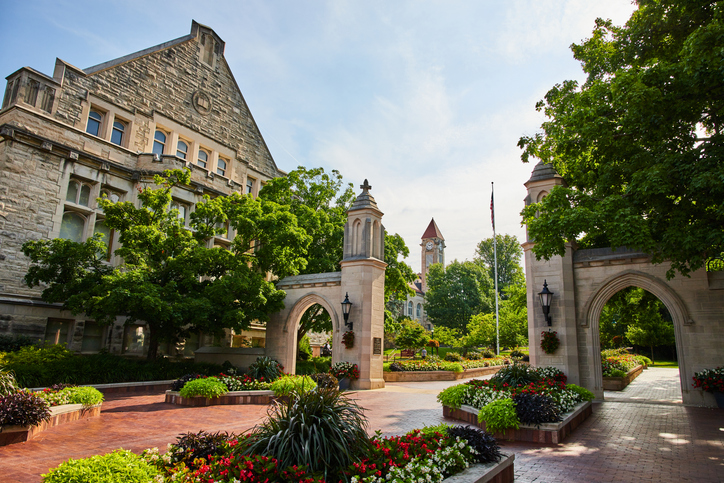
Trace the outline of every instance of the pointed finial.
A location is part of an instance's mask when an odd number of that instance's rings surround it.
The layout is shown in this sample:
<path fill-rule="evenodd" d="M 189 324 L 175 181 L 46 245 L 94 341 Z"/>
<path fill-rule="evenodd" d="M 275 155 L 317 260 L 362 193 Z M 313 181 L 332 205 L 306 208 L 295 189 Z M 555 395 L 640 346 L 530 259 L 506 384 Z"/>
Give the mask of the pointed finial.
<path fill-rule="evenodd" d="M 363 190 L 363 194 L 367 194 L 370 189 L 372 188 L 369 184 L 367 179 L 365 179 L 363 185 L 362 185 L 359 187 Z"/>

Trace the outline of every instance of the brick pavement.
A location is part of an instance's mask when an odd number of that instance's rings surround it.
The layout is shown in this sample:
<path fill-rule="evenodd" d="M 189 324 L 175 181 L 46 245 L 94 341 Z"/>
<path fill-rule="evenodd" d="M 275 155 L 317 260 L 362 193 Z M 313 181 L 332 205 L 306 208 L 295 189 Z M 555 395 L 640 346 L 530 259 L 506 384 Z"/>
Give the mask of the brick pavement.
<path fill-rule="evenodd" d="M 685 407 L 675 401 L 676 384 L 672 390 L 671 380 L 678 380 L 678 370 L 650 368 L 619 395 L 604 394 L 608 401 L 594 404 L 594 414 L 561 444 L 547 447 L 531 444 L 502 442 L 503 451 L 516 453 L 516 482 L 679 482 L 683 481 L 724 482 L 724 410 Z M 240 432 L 250 428 L 267 414 L 265 406 L 215 406 L 204 408 L 183 408 L 164 404 L 162 395 L 112 398 L 104 404 L 101 418 L 73 423 L 52 428 L 29 442 L 0 448 L 0 482 L 37 482 L 40 474 L 70 457 L 75 458 L 109 452 L 120 447 L 136 451 L 155 446 L 163 448 L 181 432 L 199 430 Z M 394 383 L 381 390 L 356 392 L 351 394 L 367 412 L 370 433 L 379 429 L 384 434 L 400 434 L 412 429 L 445 421 L 435 395 L 441 390 L 460 381 L 422 383 Z"/>

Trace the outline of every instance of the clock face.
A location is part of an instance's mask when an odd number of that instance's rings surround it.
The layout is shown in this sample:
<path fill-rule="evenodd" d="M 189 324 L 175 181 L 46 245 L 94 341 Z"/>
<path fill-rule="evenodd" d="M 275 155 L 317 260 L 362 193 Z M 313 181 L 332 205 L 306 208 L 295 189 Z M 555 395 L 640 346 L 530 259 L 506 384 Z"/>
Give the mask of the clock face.
<path fill-rule="evenodd" d="M 429 242 L 427 242 L 426 246 L 427 250 L 432 250 L 433 246 L 433 244 L 430 240 Z"/>

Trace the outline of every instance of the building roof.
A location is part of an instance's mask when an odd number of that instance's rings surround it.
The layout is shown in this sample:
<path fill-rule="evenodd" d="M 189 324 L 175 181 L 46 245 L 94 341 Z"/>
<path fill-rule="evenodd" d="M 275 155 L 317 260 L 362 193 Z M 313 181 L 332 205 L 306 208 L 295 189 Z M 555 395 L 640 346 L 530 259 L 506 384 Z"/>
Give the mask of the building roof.
<path fill-rule="evenodd" d="M 561 178 L 561 176 L 557 173 L 552 164 L 546 164 L 541 161 L 535 166 L 530 178 L 527 182 L 537 181 L 555 178 Z"/>
<path fill-rule="evenodd" d="M 423 239 L 432 238 L 437 238 L 443 240 L 445 240 L 441 233 L 433 217 L 432 220 L 423 234 L 421 238 Z"/>

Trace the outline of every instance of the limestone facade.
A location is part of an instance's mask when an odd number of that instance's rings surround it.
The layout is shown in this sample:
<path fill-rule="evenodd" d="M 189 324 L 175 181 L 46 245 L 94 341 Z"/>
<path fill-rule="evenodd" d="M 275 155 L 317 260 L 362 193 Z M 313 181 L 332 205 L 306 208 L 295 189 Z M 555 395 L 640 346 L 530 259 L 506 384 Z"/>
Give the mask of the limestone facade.
<path fill-rule="evenodd" d="M 704 369 L 721 366 L 724 359 L 724 288 L 722 272 L 708 272 L 704 269 L 691 273 L 689 278 L 678 275 L 668 281 L 665 275 L 670 266 L 666 263 L 652 265 L 648 254 L 629 248 L 578 250 L 569 243 L 565 256 L 555 256 L 548 261 L 536 259 L 532 251 L 535 241 L 528 239 L 523 245 L 525 254 L 530 352 L 531 363 L 536 366 L 556 366 L 568 374 L 569 382 L 585 386 L 602 400 L 603 392 L 599 333 L 599 318 L 604 305 L 617 292 L 631 285 L 642 288 L 659 297 L 673 318 L 682 393 L 684 404 L 716 407 L 713 395 L 691 387 L 693 374 Z M 564 180 L 550 166 L 539 163 L 526 185 L 528 192 L 526 204 L 540 201 L 554 186 L 564 184 Z M 545 281 L 554 294 L 551 306 L 552 330 L 557 332 L 561 345 L 553 355 L 545 354 L 540 347 L 541 332 L 548 330 L 537 295 L 542 289 Z"/>
<path fill-rule="evenodd" d="M 102 193 L 114 199 L 137 202 L 138 190 L 151 183 L 153 175 L 172 168 L 188 167 L 192 170 L 191 184 L 173 193 L 174 206 L 187 222 L 195 204 L 206 194 L 215 197 L 237 192 L 256 194 L 267 180 L 285 174 L 277 168 L 224 56 L 224 41 L 211 29 L 193 21 L 189 35 L 84 70 L 58 59 L 52 77 L 24 67 L 9 75 L 0 113 L 0 333 L 21 334 L 50 341 L 66 342 L 72 350 L 92 352 L 105 347 L 113 352 L 143 353 L 145 328 L 124 326 L 120 319 L 114 327 L 102 328 L 82 316 L 74 316 L 40 300 L 40 289 L 30 289 L 22 282 L 30 261 L 20 251 L 24 241 L 63 236 L 81 241 L 104 229 L 103 215 L 95 201 Z M 231 232 L 208 243 L 222 246 L 230 243 Z M 192 345 L 214 342 L 198 334 Z M 113 250 L 118 247 L 112 233 L 106 233 Z M 196 347 L 166 348 L 188 352 Z M 120 262 L 109 256 L 109 263 Z"/>

